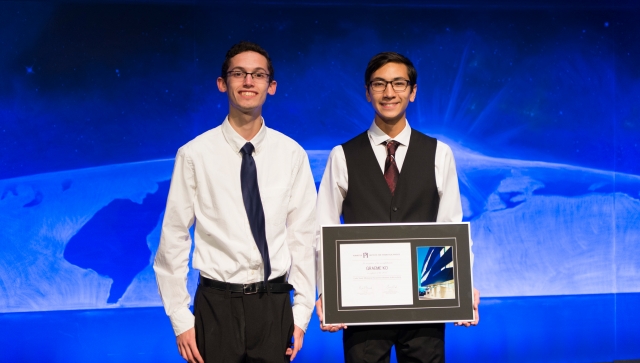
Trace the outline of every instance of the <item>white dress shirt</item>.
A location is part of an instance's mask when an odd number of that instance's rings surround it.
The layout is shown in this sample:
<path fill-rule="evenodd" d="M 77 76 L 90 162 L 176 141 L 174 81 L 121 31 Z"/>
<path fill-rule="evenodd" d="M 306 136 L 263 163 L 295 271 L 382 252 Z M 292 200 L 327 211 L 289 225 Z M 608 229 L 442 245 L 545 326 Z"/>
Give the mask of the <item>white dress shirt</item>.
<path fill-rule="evenodd" d="M 263 261 L 252 234 L 243 201 L 240 178 L 242 155 L 240 150 L 247 141 L 238 134 L 226 119 L 221 125 L 200 135 L 180 148 L 177 153 L 162 229 L 161 239 L 154 265 L 159 291 L 167 314 L 170 318 L 175 334 L 179 335 L 194 326 L 194 317 L 189 308 L 190 297 L 186 287 L 191 240 L 189 229 L 195 223 L 193 265 L 206 278 L 233 283 L 249 283 L 263 281 Z M 255 148 L 254 157 L 257 169 L 259 189 L 264 211 L 267 241 L 272 270 L 270 279 L 289 273 L 288 281 L 295 289 L 293 308 L 294 324 L 306 330 L 314 305 L 314 244 L 316 190 L 307 155 L 303 148 L 290 138 L 265 126 L 264 121 L 261 129 L 251 141 Z"/>
<path fill-rule="evenodd" d="M 342 213 L 342 205 L 348 190 L 348 171 L 343 147 L 339 145 L 333 148 L 329 156 L 319 189 L 317 203 L 317 217 L 318 225 L 340 224 L 340 217 Z M 461 222 L 463 217 L 458 181 L 454 157 L 450 147 L 438 139 L 435 156 L 435 180 L 440 200 L 436 222 Z M 403 164 L 409 145 L 411 133 L 411 129 L 407 120 L 406 126 L 395 138 L 391 138 L 386 134 L 373 122 L 367 132 L 370 143 L 383 175 L 385 162 L 387 155 L 386 147 L 383 143 L 390 140 L 399 141 L 395 156 L 398 169 L 401 174 Z M 321 295 L 320 265 L 322 261 L 318 261 L 318 291 Z M 319 252 L 320 241 L 315 245 Z M 319 229 L 316 237 L 319 239 Z M 471 257 L 473 262 L 473 253 Z"/>

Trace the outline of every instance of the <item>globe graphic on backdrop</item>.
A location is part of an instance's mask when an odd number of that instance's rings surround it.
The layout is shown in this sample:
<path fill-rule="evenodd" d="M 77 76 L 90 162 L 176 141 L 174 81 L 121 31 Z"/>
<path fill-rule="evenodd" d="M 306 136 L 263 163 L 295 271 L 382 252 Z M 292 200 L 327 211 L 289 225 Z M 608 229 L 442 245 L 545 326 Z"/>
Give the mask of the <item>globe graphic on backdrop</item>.
<path fill-rule="evenodd" d="M 640 261 L 633 258 L 640 253 L 640 245 L 633 242 L 640 240 L 640 176 L 631 175 L 551 163 L 493 158 L 473 152 L 447 140 L 456 158 L 465 219 L 471 222 L 474 255 L 474 284 L 486 296 L 566 295 L 640 291 Z M 161 225 L 174 159 L 165 159 L 35 175 L 0 181 L 0 236 L 3 247 L 0 251 L 0 259 L 6 262 L 0 269 L 0 312 L 31 311 L 161 306 L 152 265 L 159 241 Z M 316 183 L 320 182 L 330 150 L 308 150 L 308 154 Z M 197 281 L 197 271 L 191 269 L 188 278 L 189 291 L 194 293 Z M 614 246 L 602 242 L 611 240 L 616 235 Z"/>

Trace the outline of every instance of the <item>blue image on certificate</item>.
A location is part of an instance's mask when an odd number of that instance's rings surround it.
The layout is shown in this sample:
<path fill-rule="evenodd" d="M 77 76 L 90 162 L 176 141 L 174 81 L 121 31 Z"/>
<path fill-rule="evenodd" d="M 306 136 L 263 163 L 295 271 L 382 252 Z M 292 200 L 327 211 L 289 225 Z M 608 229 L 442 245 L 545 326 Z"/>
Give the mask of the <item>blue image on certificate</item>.
<path fill-rule="evenodd" d="M 418 294 L 420 300 L 451 299 L 455 299 L 455 283 L 453 269 L 454 266 L 451 246 L 425 246 L 416 248 L 418 275 Z"/>

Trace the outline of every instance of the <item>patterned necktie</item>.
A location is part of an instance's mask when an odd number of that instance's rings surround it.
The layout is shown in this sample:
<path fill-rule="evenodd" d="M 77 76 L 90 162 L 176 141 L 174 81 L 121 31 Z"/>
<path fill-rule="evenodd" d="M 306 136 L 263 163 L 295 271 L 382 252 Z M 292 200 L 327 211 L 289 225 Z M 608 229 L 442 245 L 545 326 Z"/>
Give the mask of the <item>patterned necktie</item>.
<path fill-rule="evenodd" d="M 241 185 L 243 200 L 253 237 L 262 257 L 264 265 L 264 281 L 267 281 L 271 273 L 270 261 L 265 229 L 265 218 L 262 204 L 258 185 L 256 164 L 252 154 L 255 148 L 249 141 L 240 149 L 243 154 L 241 168 Z"/>
<path fill-rule="evenodd" d="M 384 177 L 393 196 L 394 194 L 399 176 L 399 171 L 396 163 L 395 156 L 396 150 L 399 144 L 400 143 L 394 140 L 384 142 L 387 150 L 387 157 L 385 162 Z"/>

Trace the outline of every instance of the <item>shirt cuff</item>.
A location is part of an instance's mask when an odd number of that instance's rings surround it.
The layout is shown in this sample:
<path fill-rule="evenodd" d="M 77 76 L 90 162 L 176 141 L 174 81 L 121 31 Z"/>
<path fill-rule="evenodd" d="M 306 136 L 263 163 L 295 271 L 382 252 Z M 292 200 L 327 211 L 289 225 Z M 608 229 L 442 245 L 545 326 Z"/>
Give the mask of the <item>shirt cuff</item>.
<path fill-rule="evenodd" d="M 169 317 L 175 334 L 177 336 L 194 327 L 195 318 L 190 309 L 186 307 L 177 311 Z"/>
<path fill-rule="evenodd" d="M 300 328 L 306 333 L 309 321 L 313 310 L 306 307 L 301 304 L 297 304 L 293 306 L 293 310 L 294 324 Z"/>

